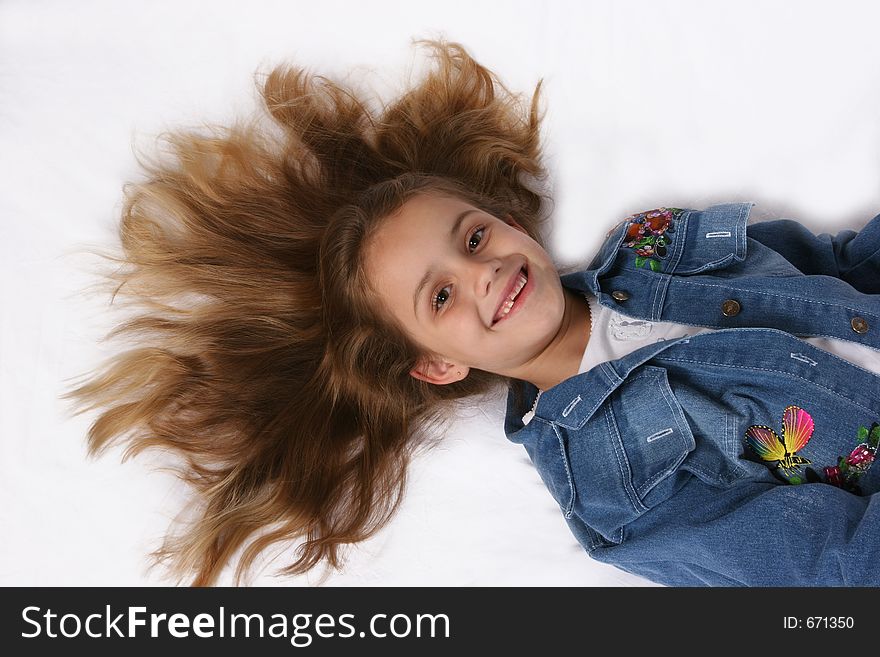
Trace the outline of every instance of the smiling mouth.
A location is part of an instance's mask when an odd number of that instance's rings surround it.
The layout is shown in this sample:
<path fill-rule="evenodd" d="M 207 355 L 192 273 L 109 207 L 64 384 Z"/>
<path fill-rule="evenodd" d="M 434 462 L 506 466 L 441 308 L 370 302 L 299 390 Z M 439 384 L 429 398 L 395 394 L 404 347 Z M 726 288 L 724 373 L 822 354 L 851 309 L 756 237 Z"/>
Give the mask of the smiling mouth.
<path fill-rule="evenodd" d="M 493 319 L 493 325 L 507 316 L 515 304 L 522 290 L 525 286 L 528 280 L 528 275 L 524 266 L 518 274 L 517 278 L 506 299 L 502 302 Z"/>

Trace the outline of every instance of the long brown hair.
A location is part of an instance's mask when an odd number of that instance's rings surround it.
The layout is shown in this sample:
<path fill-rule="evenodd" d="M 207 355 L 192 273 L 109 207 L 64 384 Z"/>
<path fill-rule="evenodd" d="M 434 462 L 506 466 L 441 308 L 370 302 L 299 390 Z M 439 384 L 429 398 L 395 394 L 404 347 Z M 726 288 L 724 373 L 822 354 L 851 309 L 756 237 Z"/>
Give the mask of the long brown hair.
<path fill-rule="evenodd" d="M 241 551 L 234 574 L 237 583 L 264 549 L 281 541 L 298 540 L 297 558 L 280 572 L 303 573 L 321 563 L 341 567 L 340 547 L 369 538 L 390 520 L 403 495 L 408 461 L 447 402 L 485 391 L 500 381 L 495 375 L 474 370 L 463 382 L 433 387 L 408 375 L 420 354 L 400 331 L 363 301 L 362 245 L 376 224 L 417 193 L 454 195 L 500 217 L 510 213 L 537 240 L 546 210 L 539 142 L 539 81 L 529 102 L 511 91 L 456 43 L 425 41 L 436 64 L 418 83 L 376 112 L 346 86 L 286 64 L 271 69 L 258 89 L 271 121 L 245 121 L 199 133 L 184 130 L 164 134 L 170 157 L 139 161 L 147 174 L 143 181 L 127 184 L 119 228 L 121 254 L 100 254 L 120 266 L 104 276 L 109 291 L 139 311 L 105 336 L 133 335 L 135 346 L 112 357 L 63 397 L 75 400 L 78 413 L 101 408 L 87 435 L 92 455 L 113 443 L 125 443 L 127 456 L 155 446 L 179 454 L 178 474 L 193 486 L 203 503 L 190 526 L 169 534 L 156 556 L 168 560 L 174 572 L 196 585 L 213 584 L 224 566 Z"/>

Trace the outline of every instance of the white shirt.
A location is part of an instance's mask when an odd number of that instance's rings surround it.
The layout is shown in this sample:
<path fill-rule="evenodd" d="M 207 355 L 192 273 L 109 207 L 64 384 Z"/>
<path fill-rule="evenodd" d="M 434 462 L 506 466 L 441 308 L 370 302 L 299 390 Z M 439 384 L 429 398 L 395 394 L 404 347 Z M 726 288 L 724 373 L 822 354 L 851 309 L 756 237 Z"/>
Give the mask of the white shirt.
<path fill-rule="evenodd" d="M 633 319 L 598 304 L 596 297 L 591 294 L 586 294 L 590 309 L 591 321 L 591 333 L 578 372 L 585 372 L 602 362 L 618 359 L 635 350 L 658 341 L 690 336 L 716 330 L 711 328 L 685 325 L 672 322 L 655 322 Z M 806 337 L 800 339 L 874 373 L 880 374 L 880 351 L 850 341 L 833 338 Z"/>

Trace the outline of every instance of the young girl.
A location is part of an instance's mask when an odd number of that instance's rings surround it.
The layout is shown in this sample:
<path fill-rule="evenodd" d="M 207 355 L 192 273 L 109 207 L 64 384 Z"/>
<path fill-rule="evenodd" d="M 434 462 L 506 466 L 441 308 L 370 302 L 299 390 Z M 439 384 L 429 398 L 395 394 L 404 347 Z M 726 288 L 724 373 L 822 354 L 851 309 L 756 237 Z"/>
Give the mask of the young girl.
<path fill-rule="evenodd" d="M 539 138 L 538 87 L 527 105 L 455 44 L 432 42 L 438 66 L 422 82 L 388 105 L 374 109 L 351 89 L 283 65 L 270 72 L 260 91 L 279 132 L 266 131 L 255 121 L 209 135 L 171 134 L 174 160 L 147 164 L 148 180 L 129 187 L 120 226 L 122 267 L 108 276 L 116 294 L 128 295 L 144 312 L 116 329 L 143 341 L 68 395 L 84 409 L 105 408 L 88 432 L 92 451 L 124 438 L 133 452 L 155 445 L 180 454 L 180 474 L 200 492 L 205 503 L 191 529 L 169 538 L 160 553 L 196 585 L 210 584 L 240 549 L 236 575 L 242 575 L 260 552 L 278 541 L 301 540 L 298 557 L 284 573 L 304 572 L 323 562 L 340 567 L 340 547 L 366 539 L 389 521 L 401 499 L 409 457 L 453 402 L 505 384 L 509 390 L 505 430 L 510 440 L 522 443 L 580 543 L 592 557 L 665 584 L 876 584 L 880 578 L 870 565 L 880 552 L 880 468 L 871 468 L 880 437 L 880 215 L 859 232 L 815 236 L 787 219 L 746 226 L 751 204 L 718 205 L 704 210 L 661 208 L 633 215 L 613 229 L 586 270 L 560 276 L 540 241 L 546 212 Z"/>

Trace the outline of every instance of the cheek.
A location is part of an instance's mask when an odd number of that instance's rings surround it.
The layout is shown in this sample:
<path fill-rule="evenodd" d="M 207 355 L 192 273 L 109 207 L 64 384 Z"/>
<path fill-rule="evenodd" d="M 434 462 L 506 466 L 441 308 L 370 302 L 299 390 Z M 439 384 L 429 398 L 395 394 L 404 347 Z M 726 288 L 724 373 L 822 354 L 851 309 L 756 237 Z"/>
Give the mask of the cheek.
<path fill-rule="evenodd" d="M 457 308 L 448 312 L 425 331 L 427 337 L 434 343 L 441 344 L 447 349 L 459 346 L 464 339 L 471 340 L 475 337 L 475 327 L 474 322 L 469 320 L 467 315 Z"/>

